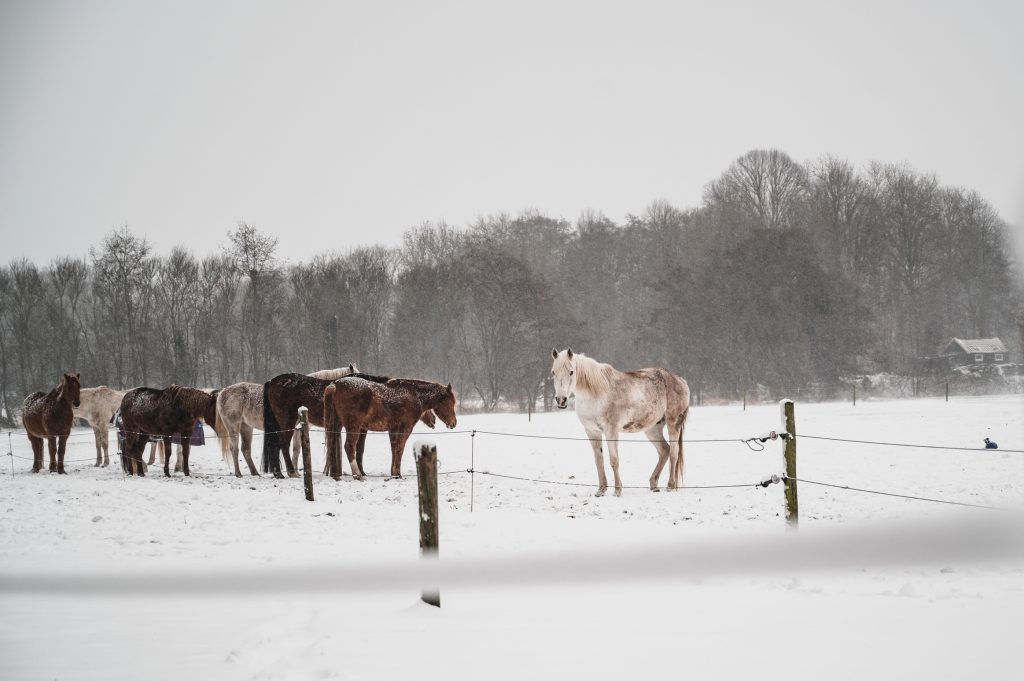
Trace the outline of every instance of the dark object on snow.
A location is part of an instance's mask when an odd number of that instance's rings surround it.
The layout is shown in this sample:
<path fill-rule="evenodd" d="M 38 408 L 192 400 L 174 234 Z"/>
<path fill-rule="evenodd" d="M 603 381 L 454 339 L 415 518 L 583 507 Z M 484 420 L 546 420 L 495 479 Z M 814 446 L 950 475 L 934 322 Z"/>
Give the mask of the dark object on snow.
<path fill-rule="evenodd" d="M 998 449 L 998 446 L 996 442 L 992 441 L 988 438 L 984 439 L 986 449 Z"/>
<path fill-rule="evenodd" d="M 194 447 L 197 446 L 205 446 L 205 434 L 203 426 L 203 422 L 197 419 L 194 424 L 190 440 L 190 445 Z M 172 437 L 172 444 L 177 445 L 181 445 L 181 434 L 175 433 Z"/>

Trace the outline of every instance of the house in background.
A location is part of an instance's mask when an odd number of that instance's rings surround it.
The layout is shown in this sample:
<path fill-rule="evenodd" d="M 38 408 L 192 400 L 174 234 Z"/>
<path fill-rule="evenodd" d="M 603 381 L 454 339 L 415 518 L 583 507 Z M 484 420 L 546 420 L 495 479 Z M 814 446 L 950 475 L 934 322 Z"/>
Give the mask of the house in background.
<path fill-rule="evenodd" d="M 965 339 L 953 338 L 944 347 L 939 354 L 944 359 L 953 367 L 975 364 L 1000 364 L 1010 362 L 1006 347 L 999 338 L 973 339 Z"/>

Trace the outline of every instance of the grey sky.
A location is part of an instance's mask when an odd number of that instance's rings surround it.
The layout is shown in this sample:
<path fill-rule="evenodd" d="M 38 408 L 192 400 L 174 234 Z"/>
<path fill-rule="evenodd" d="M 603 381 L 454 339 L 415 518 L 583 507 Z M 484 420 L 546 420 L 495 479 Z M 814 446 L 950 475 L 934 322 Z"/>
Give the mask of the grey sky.
<path fill-rule="evenodd" d="M 377 242 L 396 244 L 403 230 L 424 220 L 443 219 L 460 226 L 483 214 L 533 208 L 570 219 L 589 206 L 619 220 L 659 197 L 685 207 L 699 203 L 702 187 L 740 154 L 754 147 L 779 147 L 801 161 L 829 152 L 861 164 L 873 159 L 908 162 L 951 183 L 978 189 L 1011 221 L 1024 223 L 1024 47 L 1024 3 L 757 2 L 463 3 L 48 2 L 0 0 L 0 263 L 25 254 L 42 263 L 59 254 L 82 254 L 114 226 L 127 223 L 163 251 L 182 241 L 201 253 L 211 251 L 240 219 L 281 236 L 282 253 L 294 262 L 316 251 Z"/>

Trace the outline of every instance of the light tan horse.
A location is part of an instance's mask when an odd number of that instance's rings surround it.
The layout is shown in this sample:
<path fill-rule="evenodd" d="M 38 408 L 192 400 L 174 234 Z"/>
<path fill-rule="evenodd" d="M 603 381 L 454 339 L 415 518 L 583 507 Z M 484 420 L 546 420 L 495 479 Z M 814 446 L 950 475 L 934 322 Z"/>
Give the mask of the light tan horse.
<path fill-rule="evenodd" d="M 576 395 L 576 413 L 590 439 L 598 472 L 599 488 L 595 496 L 602 496 L 608 487 L 603 458 L 602 439 L 606 439 L 614 478 L 615 496 L 621 496 L 622 484 L 619 472 L 618 439 L 621 432 L 633 433 L 643 431 L 658 451 L 659 460 L 650 478 L 650 490 L 659 492 L 658 481 L 666 462 L 670 463 L 668 489 L 677 489 L 682 483 L 684 460 L 682 439 L 690 403 L 690 392 L 685 380 L 662 368 L 649 368 L 624 373 L 579 353 L 574 353 L 570 348 L 563 351 L 553 350 L 552 372 L 557 406 L 561 409 L 566 408 L 570 394 Z M 663 435 L 663 427 L 667 428 L 669 439 L 667 443 Z"/>
<path fill-rule="evenodd" d="M 74 409 L 74 416 L 88 422 L 94 433 L 96 452 L 96 467 L 107 467 L 109 463 L 109 435 L 111 419 L 118 408 L 125 393 L 105 386 L 99 386 L 91 388 L 83 388 L 80 392 L 80 406 Z"/>
<path fill-rule="evenodd" d="M 217 397 L 217 435 L 225 462 L 233 466 L 236 477 L 242 476 L 239 466 L 239 445 L 241 441 L 241 451 L 248 466 L 251 475 L 258 476 L 259 474 L 251 458 L 251 452 L 253 429 L 264 430 L 262 384 L 240 382 L 229 386 L 220 391 Z"/>

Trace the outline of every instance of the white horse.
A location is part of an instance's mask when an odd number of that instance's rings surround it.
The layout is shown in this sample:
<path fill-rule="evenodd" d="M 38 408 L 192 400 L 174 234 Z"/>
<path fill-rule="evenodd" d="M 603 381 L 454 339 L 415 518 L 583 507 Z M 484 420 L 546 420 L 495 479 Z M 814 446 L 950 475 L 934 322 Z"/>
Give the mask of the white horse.
<path fill-rule="evenodd" d="M 591 442 L 598 472 L 599 486 L 596 496 L 603 496 L 608 487 L 603 460 L 602 439 L 607 440 L 610 461 L 614 476 L 615 496 L 621 496 L 622 484 L 619 472 L 618 439 L 620 432 L 643 432 L 659 452 L 659 460 L 650 478 L 650 490 L 658 491 L 658 480 L 666 462 L 670 463 L 668 489 L 681 487 L 684 461 L 682 437 L 690 403 L 690 392 L 685 380 L 662 368 L 650 368 L 629 372 L 622 372 L 568 348 L 563 351 L 553 350 L 553 373 L 556 405 L 561 409 L 566 408 L 570 394 L 576 395 L 576 412 Z M 664 438 L 662 428 L 667 426 L 669 441 Z"/>
<path fill-rule="evenodd" d="M 88 422 L 94 433 L 96 452 L 96 467 L 105 467 L 109 465 L 109 426 L 114 413 L 119 407 L 125 391 L 118 391 L 106 386 L 100 386 L 92 388 L 83 388 L 80 392 L 80 405 L 74 409 L 74 416 Z"/>
<path fill-rule="evenodd" d="M 253 429 L 264 430 L 263 405 L 263 384 L 243 382 L 231 385 L 221 390 L 217 397 L 217 433 L 223 457 L 226 463 L 233 466 L 236 477 L 242 477 L 238 460 L 240 442 L 242 453 L 251 475 L 259 475 L 251 457 L 251 449 Z M 353 363 L 346 367 L 322 370 L 307 374 L 311 377 L 325 379 L 334 379 L 349 375 L 358 371 Z M 292 439 L 292 455 L 293 465 L 298 466 L 298 460 L 301 454 L 299 438 Z"/>

